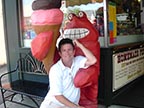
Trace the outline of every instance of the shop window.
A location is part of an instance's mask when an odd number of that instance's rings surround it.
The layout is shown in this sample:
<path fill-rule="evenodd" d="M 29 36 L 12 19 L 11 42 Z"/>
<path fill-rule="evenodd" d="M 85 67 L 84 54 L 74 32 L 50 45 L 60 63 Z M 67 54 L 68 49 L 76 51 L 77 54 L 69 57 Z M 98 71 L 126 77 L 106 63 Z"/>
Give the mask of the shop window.
<path fill-rule="evenodd" d="M 62 27 L 66 27 L 64 26 L 66 25 L 68 21 L 67 16 L 69 13 L 73 13 L 77 14 L 77 12 L 82 11 L 84 11 L 87 15 L 88 18 L 95 28 L 96 29 L 99 31 L 99 35 L 102 36 L 104 36 L 104 22 L 103 7 L 104 7 L 103 0 L 62 0 L 62 5 L 61 9 L 64 13 L 64 21 Z"/>
<path fill-rule="evenodd" d="M 31 7 L 31 5 L 34 0 L 22 0 L 22 6 L 23 4 L 22 8 L 23 7 L 22 11 L 23 9 L 23 16 L 22 20 L 23 18 L 23 23 L 24 27 L 22 27 L 23 29 L 22 37 L 23 41 L 23 47 L 30 47 L 30 44 L 32 40 L 36 35 L 32 27 L 31 20 L 31 15 L 33 11 Z"/>
<path fill-rule="evenodd" d="M 100 36 L 104 36 L 104 32 L 103 9 L 103 0 L 62 0 L 62 5 L 60 9 L 63 11 L 64 15 L 65 16 L 61 27 L 61 32 L 64 26 L 65 28 L 65 25 L 67 21 L 67 17 L 68 13 L 73 12 L 81 11 L 85 11 L 88 17 L 88 18 L 94 26 L 99 32 Z M 31 5 L 34 0 L 22 0 L 22 7 L 23 17 L 22 15 L 23 23 L 22 28 L 23 34 L 22 32 L 23 47 L 28 47 L 32 46 L 30 45 L 33 38 L 35 38 L 36 34 L 33 29 L 32 27 L 31 20 L 31 15 L 33 11 Z"/>
<path fill-rule="evenodd" d="M 142 0 L 109 0 L 109 6 L 111 2 L 112 3 L 115 4 L 116 12 L 116 25 L 117 29 L 116 31 L 116 35 L 121 36 L 133 35 L 137 35 L 142 34 L 142 30 L 144 29 L 142 26 L 143 25 L 142 18 L 143 10 L 141 6 L 142 2 Z M 109 16 L 113 16 L 111 12 L 110 11 L 109 9 L 108 13 L 109 11 Z M 113 23 L 115 23 L 114 21 Z"/>

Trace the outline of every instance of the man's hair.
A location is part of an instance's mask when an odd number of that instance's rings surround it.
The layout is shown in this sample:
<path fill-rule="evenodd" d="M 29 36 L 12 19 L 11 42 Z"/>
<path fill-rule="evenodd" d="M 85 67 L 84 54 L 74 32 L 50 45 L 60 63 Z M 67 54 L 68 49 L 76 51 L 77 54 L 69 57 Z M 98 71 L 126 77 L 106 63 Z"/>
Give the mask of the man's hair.
<path fill-rule="evenodd" d="M 71 44 L 74 50 L 74 45 L 72 40 L 68 38 L 64 38 L 62 39 L 61 39 L 58 45 L 58 50 L 61 51 L 61 49 L 62 45 L 67 44 Z"/>

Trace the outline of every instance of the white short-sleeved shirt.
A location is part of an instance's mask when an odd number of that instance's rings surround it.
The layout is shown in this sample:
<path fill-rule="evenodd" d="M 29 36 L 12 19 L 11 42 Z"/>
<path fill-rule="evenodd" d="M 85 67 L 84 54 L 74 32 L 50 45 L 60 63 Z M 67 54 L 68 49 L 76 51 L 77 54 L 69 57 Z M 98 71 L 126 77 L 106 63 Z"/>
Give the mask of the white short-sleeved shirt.
<path fill-rule="evenodd" d="M 78 104 L 80 96 L 80 89 L 75 87 L 73 83 L 73 80 L 76 74 L 80 67 L 81 68 L 86 68 L 85 65 L 85 63 L 87 59 L 85 57 L 81 56 L 76 56 L 73 61 L 73 63 L 71 67 L 72 68 L 65 67 L 60 59 L 56 64 L 55 64 L 51 67 L 49 75 L 50 89 L 43 102 L 43 103 L 48 102 L 52 102 L 61 106 L 65 106 L 57 100 L 56 101 L 55 95 L 63 95 L 72 102 L 76 104 Z"/>

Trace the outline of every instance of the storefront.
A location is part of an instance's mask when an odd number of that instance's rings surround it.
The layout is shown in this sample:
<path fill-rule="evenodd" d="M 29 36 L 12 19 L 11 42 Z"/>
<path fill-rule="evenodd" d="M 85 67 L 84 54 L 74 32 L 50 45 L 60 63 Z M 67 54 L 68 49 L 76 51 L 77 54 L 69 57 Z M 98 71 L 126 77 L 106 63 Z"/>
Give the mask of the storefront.
<path fill-rule="evenodd" d="M 61 9 L 64 13 L 65 16 L 70 12 L 76 12 L 80 10 L 85 11 L 89 19 L 95 28 L 99 30 L 99 40 L 101 47 L 101 62 L 100 69 L 101 75 L 100 73 L 99 88 L 99 102 L 105 105 L 118 104 L 115 100 L 131 87 L 138 80 L 143 76 L 144 72 L 144 19 L 144 0 L 108 0 L 110 1 L 104 0 L 83 0 L 85 1 L 79 0 L 75 1 L 69 0 L 62 0 L 62 4 Z M 28 53 L 30 50 L 30 43 L 35 36 L 36 36 L 34 31 L 32 28 L 30 17 L 32 12 L 31 3 L 35 0 L 3 0 L 4 25 L 5 29 L 5 35 L 7 54 L 7 61 L 9 70 L 15 68 L 15 63 L 18 58 L 24 53 Z M 61 29 L 64 27 L 67 21 L 67 17 L 64 18 L 64 20 Z"/>

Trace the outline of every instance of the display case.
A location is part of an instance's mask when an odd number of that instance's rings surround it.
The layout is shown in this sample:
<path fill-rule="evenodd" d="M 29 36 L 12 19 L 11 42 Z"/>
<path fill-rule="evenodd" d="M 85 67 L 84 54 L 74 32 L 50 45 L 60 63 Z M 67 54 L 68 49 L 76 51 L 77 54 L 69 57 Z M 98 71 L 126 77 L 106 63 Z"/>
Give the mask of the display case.
<path fill-rule="evenodd" d="M 144 68 L 144 59 L 143 55 L 144 41 L 143 22 L 144 8 L 142 5 L 143 1 L 137 0 L 109 0 L 109 2 L 106 2 L 106 11 L 104 11 L 104 15 L 108 18 L 104 19 L 108 22 L 105 22 L 105 33 L 104 38 L 102 37 L 99 38 L 101 43 L 101 63 L 100 68 L 101 72 L 99 82 L 99 102 L 107 106 L 112 105 L 110 104 L 115 104 L 133 107 L 137 107 L 141 108 L 143 107 L 143 103 L 142 102 L 138 102 L 138 98 L 142 98 L 143 92 L 139 92 L 144 89 L 140 86 L 142 86 L 144 71 L 143 66 Z M 135 93 L 135 95 L 131 94 Z M 118 61 L 120 60 L 121 62 Z M 136 88 L 138 89 L 133 89 Z M 139 104 L 134 104 L 137 103 Z"/>

